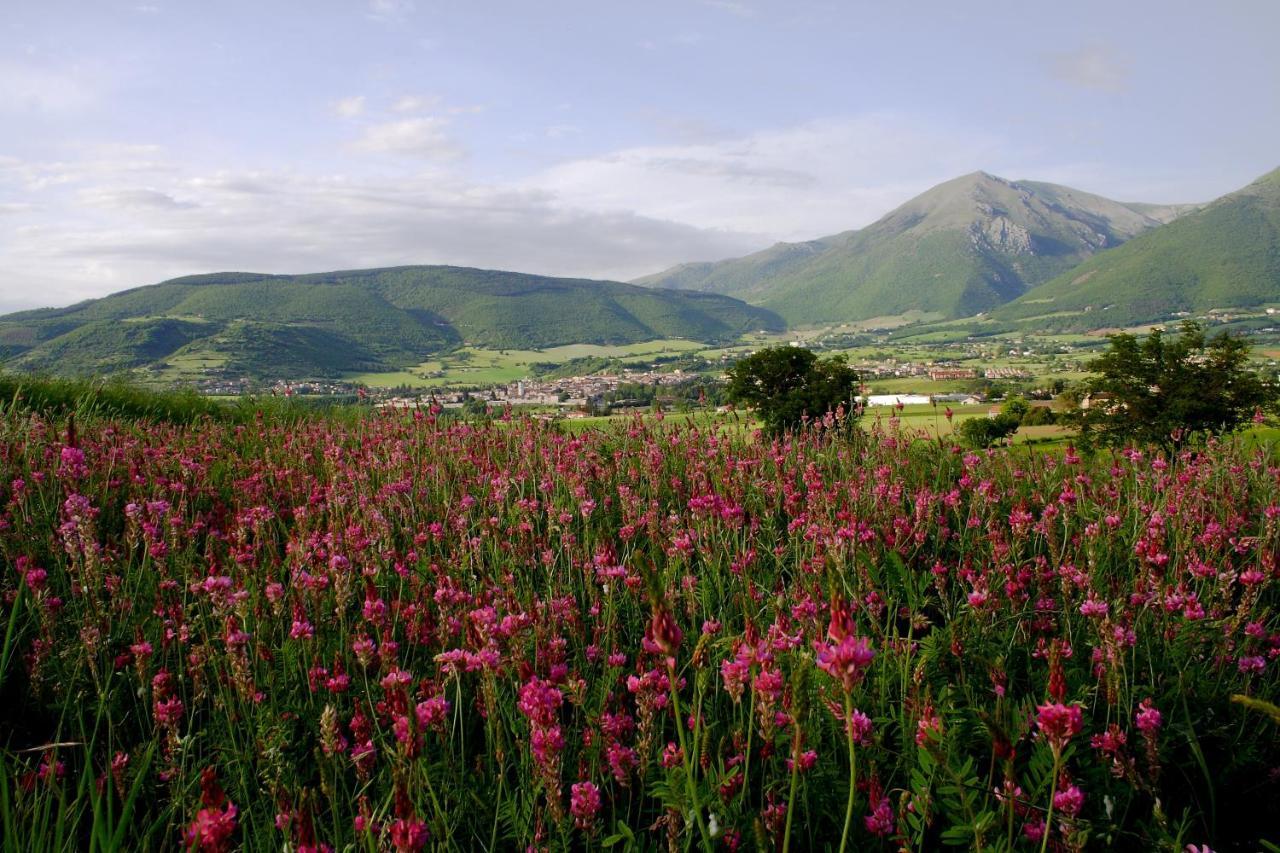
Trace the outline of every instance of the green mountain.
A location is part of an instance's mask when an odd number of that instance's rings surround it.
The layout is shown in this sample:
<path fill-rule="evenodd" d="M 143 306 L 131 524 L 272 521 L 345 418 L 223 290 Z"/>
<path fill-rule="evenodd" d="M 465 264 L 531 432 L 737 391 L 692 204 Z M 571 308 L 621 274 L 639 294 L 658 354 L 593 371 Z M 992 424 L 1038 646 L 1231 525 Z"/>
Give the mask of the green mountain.
<path fill-rule="evenodd" d="M 1063 329 L 1120 327 L 1165 319 L 1179 312 L 1201 313 L 1215 308 L 1255 307 L 1267 303 L 1280 303 L 1280 168 L 1170 224 L 1137 237 L 1120 247 L 1095 256 L 1074 269 L 1045 283 L 992 314 L 998 320 L 1028 320 Z"/>
<path fill-rule="evenodd" d="M 77 374 L 157 366 L 170 361 L 213 363 L 231 374 L 261 377 L 333 377 L 345 372 L 396 369 L 420 363 L 433 353 L 466 343 L 495 348 L 537 348 L 574 343 L 622 344 L 664 338 L 722 341 L 749 330 L 783 328 L 782 320 L 770 312 L 722 295 L 646 288 L 618 282 L 558 278 L 445 266 L 415 266 L 290 276 L 243 273 L 220 273 L 179 278 L 62 308 L 27 311 L 0 317 L 0 356 L 10 368 Z"/>
<path fill-rule="evenodd" d="M 802 243 L 783 243 L 747 257 L 714 263 L 686 264 L 636 281 L 647 286 L 692 289 L 733 296 L 775 311 L 792 324 L 846 322 L 913 312 L 937 319 L 970 316 L 1015 299 L 1032 287 L 1078 265 L 1082 261 L 1179 216 L 1190 207 L 1126 204 L 1059 185 L 1027 181 L 1014 182 L 978 171 L 934 187 L 865 228 Z"/>

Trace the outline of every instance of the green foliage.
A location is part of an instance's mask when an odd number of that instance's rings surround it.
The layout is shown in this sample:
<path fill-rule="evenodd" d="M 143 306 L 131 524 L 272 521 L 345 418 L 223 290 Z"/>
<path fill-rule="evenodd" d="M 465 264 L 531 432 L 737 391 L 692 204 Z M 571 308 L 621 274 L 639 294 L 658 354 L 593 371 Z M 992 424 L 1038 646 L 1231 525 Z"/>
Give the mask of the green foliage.
<path fill-rule="evenodd" d="M 1196 212 L 1140 236 L 1118 248 L 1104 252 L 1032 290 L 1018 300 L 994 312 L 995 318 L 1008 321 L 1045 315 L 1040 325 L 1064 330 L 1119 327 L 1160 320 L 1180 311 L 1201 312 L 1216 308 L 1245 307 L 1280 301 L 1280 169 Z"/>
<path fill-rule="evenodd" d="M 1109 349 L 1089 366 L 1096 375 L 1084 383 L 1084 391 L 1090 398 L 1090 406 L 1079 408 L 1077 416 L 1085 442 L 1116 446 L 1136 442 L 1172 447 L 1193 436 L 1234 431 L 1259 411 L 1275 411 L 1280 400 L 1280 389 L 1254 372 L 1248 364 L 1249 345 L 1241 339 L 1222 333 L 1208 340 L 1201 325 L 1186 321 L 1175 339 L 1156 328 L 1143 341 L 1130 334 L 1111 335 Z"/>
<path fill-rule="evenodd" d="M 270 378 L 334 377 L 343 373 L 401 369 L 465 341 L 493 348 L 539 348 L 575 343 L 626 344 L 665 338 L 684 338 L 711 342 L 730 339 L 748 330 L 778 330 L 783 323 L 772 313 L 720 295 L 656 290 L 615 282 L 555 278 L 462 268 L 417 266 L 290 276 L 225 273 L 176 279 L 64 308 L 22 312 L 0 318 L 0 356 L 8 356 L 14 369 L 84 375 L 163 364 L 169 358 L 204 357 L 228 375 Z"/>
<path fill-rule="evenodd" d="M 1000 414 L 1020 424 L 1024 421 L 1026 417 L 1031 410 L 1031 406 L 1026 399 L 1020 396 L 1013 396 L 1006 400 L 1001 407 Z"/>
<path fill-rule="evenodd" d="M 472 417 L 483 417 L 489 415 L 489 410 L 487 402 L 483 398 L 477 397 L 468 397 L 464 402 L 462 408 L 465 415 Z"/>
<path fill-rule="evenodd" d="M 816 420 L 843 405 L 847 418 L 853 415 L 852 401 L 857 391 L 858 375 L 841 355 L 820 359 L 811 351 L 800 347 L 780 346 L 761 350 L 737 362 L 727 371 L 728 383 L 726 394 L 729 399 L 756 407 L 768 434 L 777 435 L 800 426 L 805 416 Z"/>
<path fill-rule="evenodd" d="M 678 382 L 660 385 L 652 383 L 623 383 L 602 395 L 602 402 L 606 407 L 623 406 L 630 408 L 649 408 L 653 406 L 670 407 L 679 410 L 688 410 L 705 404 L 718 405 L 724 397 L 724 389 L 720 382 L 702 377 L 692 377 Z"/>
<path fill-rule="evenodd" d="M 1020 425 L 1025 426 L 1040 426 L 1053 425 L 1058 423 L 1058 417 L 1048 406 L 1033 406 L 1021 417 Z"/>
<path fill-rule="evenodd" d="M 356 370 L 376 370 L 385 363 L 379 354 L 352 338 L 322 327 L 278 323 L 237 321 L 230 324 L 222 334 L 189 348 L 189 352 L 211 356 L 222 364 L 222 371 L 230 376 L 246 376 L 263 379 L 340 378 L 344 373 Z"/>
<path fill-rule="evenodd" d="M 963 441 L 972 447 L 979 448 L 986 448 L 994 445 L 1015 433 L 1019 425 L 1019 419 L 1003 412 L 993 417 L 974 417 L 960 423 L 958 430 Z"/>
<path fill-rule="evenodd" d="M 979 417 L 971 418 L 960 423 L 957 430 L 963 442 L 971 447 L 983 449 L 996 445 L 1015 433 L 1022 424 L 1033 420 L 1037 423 L 1053 423 L 1052 416 L 1046 422 L 1040 414 L 1033 417 L 1033 413 L 1048 411 L 1041 408 L 1033 408 L 1026 399 L 1020 396 L 1011 396 L 1001 406 L 998 414 L 991 417 Z"/>
<path fill-rule="evenodd" d="M 546 380 L 551 380 L 584 375 L 606 371 L 617 367 L 619 363 L 618 359 L 596 356 L 581 356 L 562 362 L 534 362 L 529 365 L 530 371 L 533 375 Z"/>
<path fill-rule="evenodd" d="M 14 366 L 33 371 L 55 371 L 64 375 L 93 375 L 131 369 L 159 361 L 195 340 L 216 331 L 218 327 L 207 323 L 189 320 L 148 318 L 132 322 L 113 320 L 97 320 L 89 322 L 53 339 L 17 360 Z"/>

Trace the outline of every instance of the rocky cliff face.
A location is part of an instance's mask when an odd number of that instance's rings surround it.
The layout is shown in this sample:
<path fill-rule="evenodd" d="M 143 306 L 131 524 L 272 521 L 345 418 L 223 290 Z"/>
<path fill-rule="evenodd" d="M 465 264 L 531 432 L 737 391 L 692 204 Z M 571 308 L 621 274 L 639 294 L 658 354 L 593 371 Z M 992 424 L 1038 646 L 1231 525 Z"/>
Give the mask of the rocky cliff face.
<path fill-rule="evenodd" d="M 1031 232 L 1026 228 L 1014 222 L 1007 217 L 989 212 L 988 218 L 973 222 L 969 228 L 969 233 L 974 246 L 1012 254 L 1035 254 Z"/>

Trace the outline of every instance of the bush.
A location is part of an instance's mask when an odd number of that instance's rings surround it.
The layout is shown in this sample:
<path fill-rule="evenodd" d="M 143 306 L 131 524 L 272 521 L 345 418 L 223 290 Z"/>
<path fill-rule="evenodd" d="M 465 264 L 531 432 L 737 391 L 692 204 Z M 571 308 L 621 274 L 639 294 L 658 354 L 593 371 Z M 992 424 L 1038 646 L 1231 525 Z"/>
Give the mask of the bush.
<path fill-rule="evenodd" d="M 1016 418 L 1002 413 L 994 417 L 976 417 L 963 421 L 958 428 L 963 441 L 973 447 L 981 449 L 990 447 L 1003 440 L 1017 431 L 1019 424 Z"/>
<path fill-rule="evenodd" d="M 1032 406 L 1022 418 L 1020 422 L 1021 426 L 1036 426 L 1053 425 L 1057 423 L 1057 416 L 1048 406 Z"/>

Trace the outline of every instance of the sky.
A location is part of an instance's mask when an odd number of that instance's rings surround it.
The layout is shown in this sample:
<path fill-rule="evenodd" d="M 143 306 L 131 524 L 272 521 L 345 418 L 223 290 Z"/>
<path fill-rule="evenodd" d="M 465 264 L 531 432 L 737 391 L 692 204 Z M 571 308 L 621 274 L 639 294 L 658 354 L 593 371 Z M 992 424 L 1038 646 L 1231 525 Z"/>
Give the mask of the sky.
<path fill-rule="evenodd" d="M 437 2 L 433 0 L 198 0 L 4 0 L 0 22 L 0 311 L 65 304 L 181 275 L 226 270 L 297 273 L 418 263 L 439 263 L 626 280 L 682 262 L 736 257 L 783 240 L 804 240 L 863 226 L 936 183 L 979 169 L 1012 179 L 1050 180 L 1125 201 L 1206 202 L 1280 166 L 1280 4 L 1274 0 L 1011 2 L 831 2 L 732 0 Z"/>

